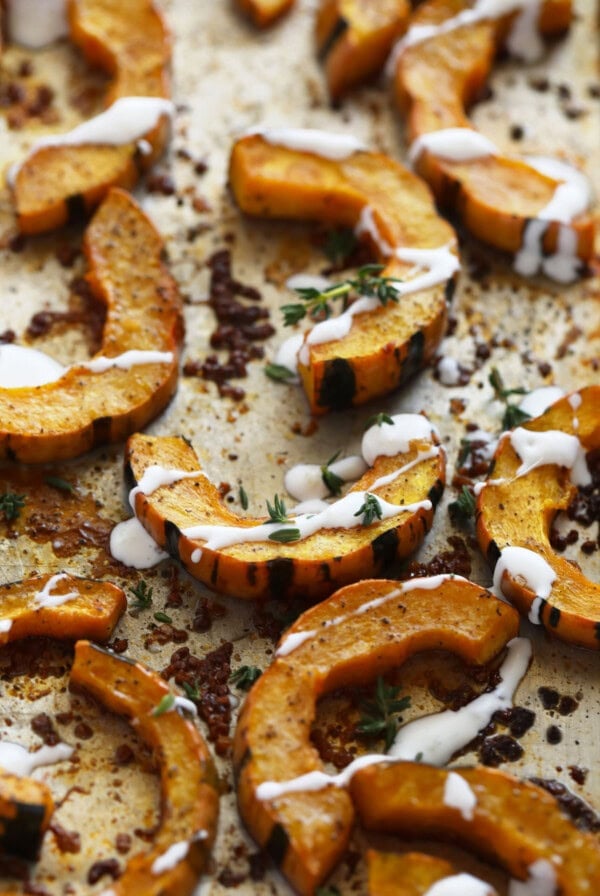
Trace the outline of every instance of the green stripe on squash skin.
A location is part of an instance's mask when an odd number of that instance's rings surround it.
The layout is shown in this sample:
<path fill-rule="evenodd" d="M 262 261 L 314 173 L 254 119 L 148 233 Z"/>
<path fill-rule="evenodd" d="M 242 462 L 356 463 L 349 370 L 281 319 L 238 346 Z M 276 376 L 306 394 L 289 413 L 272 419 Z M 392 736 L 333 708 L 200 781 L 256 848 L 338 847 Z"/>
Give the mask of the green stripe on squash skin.
<path fill-rule="evenodd" d="M 344 410 L 352 407 L 356 391 L 356 379 L 352 364 L 344 358 L 336 358 L 325 363 L 325 369 L 318 396 L 318 403 L 321 408 L 331 410 Z"/>

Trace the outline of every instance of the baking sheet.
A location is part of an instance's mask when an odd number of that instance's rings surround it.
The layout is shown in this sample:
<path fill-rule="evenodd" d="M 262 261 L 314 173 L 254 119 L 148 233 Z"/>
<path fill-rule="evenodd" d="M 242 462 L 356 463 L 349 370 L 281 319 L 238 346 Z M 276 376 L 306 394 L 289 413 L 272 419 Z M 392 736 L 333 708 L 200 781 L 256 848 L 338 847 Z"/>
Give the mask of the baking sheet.
<path fill-rule="evenodd" d="M 278 334 L 264 344 L 269 359 L 282 339 L 279 306 L 291 296 L 281 285 L 289 273 L 321 270 L 327 265 L 314 243 L 316 227 L 243 218 L 226 189 L 227 158 L 234 136 L 257 124 L 306 126 L 347 131 L 396 158 L 405 156 L 401 120 L 382 84 L 360 90 L 337 111 L 330 108 L 311 38 L 315 0 L 300 0 L 291 15 L 262 35 L 237 16 L 232 4 L 167 0 L 162 4 L 174 35 L 174 95 L 177 111 L 170 155 L 158 168 L 171 174 L 178 190 L 171 197 L 138 188 L 136 194 L 165 237 L 172 269 L 186 300 L 186 361 L 206 358 L 215 316 L 206 303 L 209 275 L 205 262 L 215 250 L 230 247 L 235 278 L 259 289 Z M 247 390 L 242 402 L 220 398 L 213 383 L 182 376 L 176 398 L 148 431 L 160 435 L 183 434 L 191 439 L 204 467 L 216 482 L 229 483 L 236 508 L 239 483 L 249 495 L 251 513 L 261 514 L 265 498 L 283 492 L 283 472 L 297 462 L 323 462 L 340 449 L 345 455 L 357 452 L 365 420 L 374 412 L 428 412 L 447 447 L 450 482 L 460 440 L 469 422 L 497 432 L 502 411 L 487 382 L 491 366 L 499 367 L 508 385 L 540 386 L 551 382 L 568 389 L 598 381 L 600 358 L 600 283 L 594 276 L 568 288 L 544 281 L 528 284 L 512 275 L 505 259 L 461 237 L 463 269 L 453 307 L 456 329 L 439 350 L 476 369 L 467 387 L 442 387 L 427 370 L 403 390 L 374 405 L 322 419 L 313 428 L 301 390 L 268 381 L 259 361 L 248 364 L 248 378 L 233 383 Z M 97 710 L 65 690 L 68 656 L 32 676 L 11 677 L 6 664 L 18 664 L 23 648 L 7 650 L 0 685 L 4 721 L 0 736 L 38 745 L 30 720 L 41 711 L 72 713 L 74 719 L 56 728 L 66 741 L 77 745 L 77 767 L 66 764 L 39 772 L 59 798 L 76 785 L 56 815 L 63 827 L 81 831 L 81 851 L 62 854 L 49 836 L 34 880 L 53 893 L 98 893 L 111 883 L 107 876 L 92 886 L 85 879 L 96 859 L 128 857 L 115 849 L 116 832 L 132 834 L 131 855 L 145 845 L 133 828 L 150 828 L 156 817 L 159 793 L 145 753 L 121 720 L 101 721 Z M 563 153 L 583 166 L 598 193 L 600 188 L 597 44 L 590 37 L 596 25 L 592 0 L 577 0 L 574 25 L 568 37 L 549 48 L 541 64 L 526 67 L 506 60 L 494 70 L 491 97 L 474 110 L 475 123 L 503 149 L 537 154 Z M 518 775 L 560 779 L 579 796 L 600 808 L 600 780 L 596 758 L 600 733 L 598 657 L 551 641 L 525 621 L 521 630 L 534 641 L 534 662 L 516 697 L 519 704 L 535 711 L 535 724 L 522 739 L 523 758 L 504 767 Z M 111 578 L 127 589 L 143 577 L 154 589 L 153 610 L 163 610 L 173 586 L 171 562 L 143 574 L 127 573 L 109 562 L 104 535 L 112 522 L 127 518 L 122 479 L 122 446 L 110 446 L 57 469 L 77 490 L 70 497 L 50 495 L 41 478 L 27 477 L 30 509 L 57 510 L 63 527 L 79 507 L 92 522 L 77 552 L 51 533 L 41 543 L 30 538 L 26 519 L 0 540 L 0 581 L 9 582 L 34 572 L 63 570 Z M 21 342 L 32 314 L 41 309 L 64 310 L 71 306 L 69 283 L 83 268 L 80 257 L 67 269 L 55 259 L 56 245 L 77 246 L 81 234 L 72 230 L 27 241 L 20 251 L 0 250 L 3 308 L 0 329 L 12 328 Z M 274 644 L 257 629 L 255 608 L 232 598 L 214 597 L 180 571 L 181 607 L 168 607 L 175 628 L 187 630 L 189 650 L 200 656 L 226 640 L 234 641 L 232 665 L 267 666 Z M 259 881 L 249 877 L 249 855 L 256 852 L 238 819 L 228 758 L 216 757 L 224 788 L 214 865 L 201 887 L 202 894 L 227 892 L 235 881 L 238 893 L 289 893 L 286 883 L 272 871 Z M 86 68 L 72 48 L 63 43 L 35 54 L 9 47 L 2 58 L 5 77 L 24 59 L 34 59 L 34 75 L 54 87 L 60 119 L 53 128 L 63 131 L 81 120 L 82 96 L 87 117 L 101 101 L 103 79 Z M 145 644 L 155 622 L 149 612 L 123 617 L 116 636 L 128 639 L 130 654 L 162 670 L 178 644 Z M 84 328 L 59 327 L 32 343 L 68 364 L 94 349 Z M 456 532 L 448 523 L 447 504 L 457 496 L 449 487 L 417 561 L 428 563 Z M 0 116 L 0 165 L 19 157 L 35 136 L 52 128 L 10 130 Z M 423 685 L 424 663 L 416 660 L 399 678 L 414 701 L 407 719 L 435 706 Z M 537 689 L 543 685 L 577 699 L 577 708 L 567 716 L 543 707 Z M 203 634 L 188 630 L 199 602 L 206 597 L 224 611 Z M 331 879 L 344 892 L 361 892 L 362 864 L 352 877 L 345 861 Z M 14 227 L 8 192 L 0 192 L 0 233 L 6 246 Z M 598 553 L 587 558 L 575 545 L 569 554 L 598 581 Z M 114 762 L 115 746 L 130 743 L 139 762 L 123 767 Z M 471 548 L 472 580 L 489 585 L 489 569 Z M 477 363 L 476 346 L 495 338 L 490 359 Z M 549 725 L 559 726 L 563 740 L 551 747 L 545 737 Z M 582 785 L 573 781 L 569 767 L 590 769 Z M 92 728 L 92 738 L 79 737 L 75 729 L 82 720 Z M 449 408 L 456 397 L 466 402 L 458 416 Z M 4 471 L 0 488 L 14 481 L 14 471 Z M 550 82 L 546 91 L 531 88 L 542 76 Z M 0 879 L 0 893 L 13 885 L 7 876 Z M 517 125 L 525 132 L 518 142 L 510 137 Z M 194 169 L 200 159 L 209 166 L 202 175 Z M 544 361 L 552 366 L 547 377 L 539 370 Z M 360 833 L 351 850 L 363 848 Z"/>

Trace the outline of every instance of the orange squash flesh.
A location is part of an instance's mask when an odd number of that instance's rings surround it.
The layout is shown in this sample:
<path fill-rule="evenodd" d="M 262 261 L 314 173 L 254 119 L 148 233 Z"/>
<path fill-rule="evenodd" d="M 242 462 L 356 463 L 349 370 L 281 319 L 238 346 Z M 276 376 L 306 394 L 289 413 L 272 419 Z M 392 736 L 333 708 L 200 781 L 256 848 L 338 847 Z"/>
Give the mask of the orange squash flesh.
<path fill-rule="evenodd" d="M 86 641 L 79 641 L 75 648 L 75 658 L 70 679 L 72 685 L 87 692 L 109 710 L 127 717 L 143 741 L 153 748 L 159 764 L 161 781 L 161 823 L 150 851 L 132 856 L 122 875 L 109 889 L 117 896 L 187 896 L 193 892 L 199 876 L 206 867 L 216 833 L 219 800 L 216 774 L 208 747 L 198 730 L 175 710 L 156 715 L 151 714 L 162 699 L 170 693 L 168 685 L 154 672 L 137 663 L 110 653 Z M 172 845 L 188 842 L 188 852 L 171 867 L 161 872 L 152 872 L 153 865 Z"/>
<path fill-rule="evenodd" d="M 0 768 L 0 854 L 14 855 L 32 862 L 37 858 L 45 832 L 48 828 L 54 809 L 54 802 L 48 787 L 41 782 L 32 779 L 14 775 Z"/>
<path fill-rule="evenodd" d="M 352 802 L 346 790 L 337 787 L 288 794 L 267 802 L 257 799 L 257 786 L 266 781 L 282 782 L 324 767 L 309 737 L 318 697 L 343 685 L 362 684 L 399 666 L 415 653 L 430 649 L 445 649 L 460 655 L 468 664 L 483 664 L 493 658 L 518 631 L 518 614 L 482 588 L 464 580 L 445 579 L 435 590 L 427 589 L 428 580 L 414 580 L 410 590 L 402 591 L 402 584 L 395 581 L 363 581 L 337 591 L 331 598 L 303 614 L 287 631 L 282 642 L 300 632 L 314 633 L 286 655 L 279 655 L 253 686 L 242 708 L 235 733 L 233 761 L 238 780 L 238 803 L 241 816 L 255 840 L 271 854 L 281 871 L 301 894 L 312 894 L 338 861 L 348 842 L 354 816 Z M 361 606 L 390 594 L 391 598 L 360 612 Z"/>
<path fill-rule="evenodd" d="M 437 215 L 428 189 L 419 179 L 387 156 L 370 152 L 357 152 L 338 162 L 270 144 L 259 135 L 241 138 L 234 146 L 230 160 L 229 179 L 236 201 L 247 214 L 307 220 L 316 219 L 326 224 L 352 227 L 356 225 L 364 208 L 370 205 L 381 238 L 393 247 L 436 248 L 455 243 L 451 227 Z M 446 290 L 453 290 L 454 280 L 447 280 L 432 288 L 401 296 L 398 302 L 355 316 L 349 334 L 342 339 L 309 346 L 309 361 L 298 365 L 312 414 L 359 405 L 392 391 L 431 359 L 445 331 L 446 315 Z M 413 265 L 381 257 L 386 266 L 381 275 L 403 280 Z"/>
<path fill-rule="evenodd" d="M 114 189 L 109 194 L 85 233 L 84 249 L 90 268 L 87 277 L 95 296 L 107 306 L 107 314 L 98 356 L 114 357 L 131 350 L 147 350 L 173 353 L 171 362 L 141 364 L 127 369 L 111 368 L 102 373 L 95 373 L 73 365 L 55 382 L 40 386 L 11 389 L 0 388 L 0 458 L 35 463 L 77 457 L 99 443 L 124 440 L 132 431 L 142 428 L 166 406 L 177 386 L 178 352 L 183 330 L 182 306 L 176 285 L 162 259 L 163 242 L 152 223 L 128 193 Z"/>
<path fill-rule="evenodd" d="M 158 544 L 178 559 L 190 574 L 213 590 L 246 599 L 266 597 L 279 598 L 294 596 L 315 600 L 325 597 L 341 585 L 378 572 L 395 558 L 407 556 L 415 550 L 432 524 L 435 505 L 441 495 L 445 478 L 445 460 L 441 451 L 437 456 L 421 462 L 389 484 L 376 488 L 373 493 L 392 503 L 410 504 L 429 499 L 433 506 L 399 513 L 383 521 L 350 529 L 323 529 L 302 540 L 283 544 L 268 540 L 238 544 L 218 549 L 205 548 L 205 541 L 191 539 L 181 531 L 199 524 L 247 527 L 263 523 L 264 519 L 240 518 L 224 505 L 215 486 L 204 476 L 183 480 L 148 495 L 138 493 L 135 498 L 136 516 Z M 148 467 L 155 464 L 168 469 L 194 471 L 201 467 L 196 454 L 184 439 L 135 435 L 129 439 L 126 450 L 126 460 L 134 482 L 139 482 Z M 421 452 L 431 447 L 430 443 L 413 441 L 408 453 L 393 457 L 380 457 L 351 490 L 369 490 L 375 480 L 409 463 Z"/>
<path fill-rule="evenodd" d="M 444 128 L 472 128 L 465 109 L 478 97 L 487 82 L 497 49 L 505 40 L 513 15 L 494 20 L 485 21 L 436 36 L 406 49 L 397 62 L 394 81 L 397 101 L 406 114 L 408 141 Z M 415 169 L 430 185 L 439 204 L 456 215 L 476 237 L 502 250 L 514 253 L 520 249 L 526 224 L 539 213 L 552 198 L 558 182 L 543 175 L 520 160 L 500 155 L 464 162 L 455 162 L 439 158 L 425 149 L 416 161 Z M 410 25 L 439 24 L 471 5 L 464 0 L 428 0 L 416 9 Z M 571 0 L 546 0 L 541 6 L 538 27 L 542 34 L 550 36 L 562 33 L 570 24 Z M 575 219 L 571 225 L 577 236 L 577 255 L 586 262 L 593 256 L 594 220 L 587 213 Z M 545 233 L 543 245 L 547 252 L 555 252 L 558 233 L 558 222 L 552 222 Z"/>
<path fill-rule="evenodd" d="M 444 788 L 448 771 L 405 761 L 401 764 L 373 766 L 357 772 L 351 783 L 350 790 L 361 822 L 367 829 L 392 832 L 411 837 L 431 836 L 437 839 L 456 841 L 504 868 L 513 878 L 528 880 L 530 866 L 540 859 L 550 863 L 556 875 L 557 889 L 563 896 L 587 896 L 600 891 L 600 845 L 593 835 L 579 831 L 561 812 L 557 803 L 546 791 L 500 770 L 481 767 L 452 770 L 467 782 L 477 799 L 472 820 L 466 820 L 459 810 L 444 803 Z"/>
<path fill-rule="evenodd" d="M 567 642 L 594 649 L 600 649 L 600 585 L 587 578 L 577 566 L 555 552 L 549 541 L 550 528 L 556 513 L 567 508 L 576 491 L 567 471 L 555 465 L 545 465 L 515 479 L 521 461 L 508 438 L 504 437 L 498 446 L 488 483 L 479 495 L 477 505 L 477 535 L 480 547 L 493 568 L 502 550 L 509 546 L 523 547 L 541 556 L 552 568 L 556 575 L 549 598 L 541 602 L 537 619 L 550 633 Z M 586 453 L 600 449 L 600 386 L 591 386 L 572 394 L 581 398 L 581 405 L 574 410 L 569 395 L 555 403 L 541 416 L 523 424 L 523 428 L 537 432 L 559 430 L 579 438 Z M 515 579 L 505 572 L 501 584 L 504 592 L 523 614 L 529 613 L 536 594 L 519 579 Z M 508 479 L 503 483 L 494 483 L 499 479 Z"/>
<path fill-rule="evenodd" d="M 267 28 L 273 24 L 290 10 L 294 4 L 295 0 L 236 0 L 236 4 L 241 11 L 250 18 L 254 25 L 260 28 Z"/>
<path fill-rule="evenodd" d="M 368 896 L 424 896 L 434 883 L 456 873 L 453 865 L 445 860 L 425 854 L 415 852 L 399 854 L 382 852 L 371 849 L 367 851 L 368 881 Z"/>
<path fill-rule="evenodd" d="M 127 601 L 123 590 L 112 583 L 68 576 L 57 581 L 50 590 L 50 597 L 76 592 L 76 597 L 56 606 L 40 606 L 35 599 L 50 579 L 50 575 L 32 576 L 23 581 L 0 586 L 0 645 L 23 638 L 36 636 L 63 639 L 74 639 L 88 637 L 98 641 L 107 641 L 127 607 Z M 2 630 L 10 622 L 8 630 Z"/>
<path fill-rule="evenodd" d="M 408 0 L 384 0 L 375 4 L 369 0 L 323 0 L 317 14 L 315 26 L 315 37 L 319 55 L 324 64 L 328 88 L 332 101 L 336 102 L 348 91 L 378 73 L 381 69 L 394 43 L 406 28 L 411 9 Z"/>
<path fill-rule="evenodd" d="M 41 147 L 24 160 L 15 178 L 13 194 L 21 233 L 34 234 L 56 228 L 90 213 L 102 200 L 112 185 L 128 189 L 134 186 L 143 170 L 148 169 L 163 152 L 169 136 L 169 118 L 163 114 L 156 126 L 142 137 L 151 150 L 147 153 L 140 152 L 136 142 L 116 146 L 104 145 L 78 145 Z M 68 9 L 71 38 L 91 64 L 102 68 L 112 77 L 105 101 L 107 107 L 117 99 L 130 96 L 170 97 L 169 65 L 171 54 L 170 36 L 162 15 L 151 0 L 70 0 Z"/>

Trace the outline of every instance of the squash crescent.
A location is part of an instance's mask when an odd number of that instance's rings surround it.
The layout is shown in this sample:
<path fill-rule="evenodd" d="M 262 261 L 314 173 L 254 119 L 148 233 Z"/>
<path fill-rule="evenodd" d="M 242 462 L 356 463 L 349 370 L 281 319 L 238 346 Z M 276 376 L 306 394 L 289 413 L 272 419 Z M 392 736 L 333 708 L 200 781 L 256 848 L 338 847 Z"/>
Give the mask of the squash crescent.
<path fill-rule="evenodd" d="M 135 514 L 158 544 L 179 560 L 190 574 L 213 590 L 245 599 L 299 597 L 317 600 L 330 594 L 341 585 L 378 572 L 396 558 L 406 556 L 415 550 L 432 524 L 435 506 L 441 496 L 445 479 L 445 460 L 442 450 L 410 466 L 423 448 L 432 449 L 431 443 L 417 440 L 410 443 L 409 453 L 390 457 L 380 456 L 349 492 L 369 490 L 379 477 L 390 475 L 405 466 L 411 467 L 393 481 L 372 489 L 375 494 L 394 504 L 430 504 L 404 511 L 370 525 L 348 529 L 325 528 L 301 540 L 282 544 L 267 539 L 217 548 L 206 547 L 206 540 L 186 535 L 186 528 L 205 525 L 251 528 L 266 521 L 257 519 L 240 518 L 223 505 L 216 487 L 200 472 L 198 477 L 183 479 L 146 495 L 139 491 L 135 497 Z M 151 465 L 190 472 L 199 469 L 199 461 L 194 451 L 182 437 L 150 437 L 136 433 L 126 444 L 126 463 L 134 483 L 138 483 Z"/>
<path fill-rule="evenodd" d="M 343 95 L 359 84 L 373 76 L 381 69 L 395 41 L 405 30 L 411 10 L 408 0 L 385 0 L 375 3 L 366 3 L 359 0 L 322 0 L 315 23 L 315 36 L 319 57 L 324 65 L 329 93 L 333 102 L 338 102 Z"/>
<path fill-rule="evenodd" d="M 393 253 L 406 249 L 438 249 L 455 244 L 454 231 L 437 214 L 428 188 L 414 175 L 385 155 L 361 150 L 337 161 L 271 144 L 257 134 L 237 141 L 231 153 L 229 176 L 233 193 L 241 209 L 248 214 L 305 220 L 314 218 L 324 223 L 355 227 L 370 209 L 372 227 L 365 229 L 378 254 L 387 265 L 381 275 L 400 280 L 414 270 L 414 262 L 403 262 Z M 300 353 L 299 371 L 313 415 L 361 404 L 393 391 L 431 359 L 445 331 L 447 302 L 454 289 L 453 275 L 449 274 L 438 285 L 401 295 L 399 303 L 390 302 L 369 312 L 355 315 L 347 337 L 317 344 L 305 343 Z M 306 348 L 309 360 L 302 357 Z"/>
<path fill-rule="evenodd" d="M 413 852 L 399 854 L 382 852 L 370 848 L 367 852 L 368 884 L 368 896 L 425 896 L 434 883 L 455 873 L 454 866 L 446 860 L 423 853 Z"/>
<path fill-rule="evenodd" d="M 494 20 L 485 20 L 438 35 L 406 48 L 395 65 L 395 97 L 407 116 L 408 139 L 412 142 L 424 135 L 447 128 L 472 128 L 464 107 L 476 99 L 484 86 L 493 63 L 496 47 L 504 42 L 513 13 Z M 416 161 L 416 170 L 428 182 L 440 204 L 457 215 L 476 237 L 501 250 L 516 253 L 523 246 L 525 226 L 552 200 L 558 182 L 520 160 L 500 155 L 491 155 L 468 161 L 452 161 L 435 156 L 425 148 Z M 410 26 L 436 25 L 454 16 L 470 5 L 466 0 L 428 0 L 415 9 Z M 538 26 L 543 35 L 558 35 L 568 28 L 571 16 L 571 0 L 544 0 L 540 7 Z M 593 256 L 594 222 L 590 215 L 580 215 L 569 226 L 576 234 L 576 253 L 581 260 L 588 261 Z M 559 227 L 555 220 L 550 222 L 543 239 L 543 249 L 549 253 L 556 252 Z"/>
<path fill-rule="evenodd" d="M 193 892 L 199 876 L 206 867 L 215 838 L 219 804 L 217 777 L 209 750 L 199 731 L 175 710 L 153 716 L 153 711 L 164 697 L 170 693 L 169 687 L 158 674 L 133 661 L 113 654 L 87 641 L 78 641 L 75 647 L 75 658 L 70 677 L 71 684 L 86 691 L 109 710 L 127 717 L 143 741 L 152 747 L 159 763 L 161 780 L 161 823 L 151 850 L 132 856 L 120 878 L 111 885 L 110 892 L 116 896 L 187 896 Z"/>
<path fill-rule="evenodd" d="M 59 639 L 74 639 L 88 637 L 100 641 L 107 641 L 127 607 L 127 601 L 123 590 L 112 583 L 76 577 L 65 574 L 32 576 L 22 581 L 0 586 L 0 645 L 28 637 L 47 637 Z M 71 596 L 62 603 L 45 605 L 36 599 L 37 594 L 54 599 L 67 594 Z"/>
<path fill-rule="evenodd" d="M 37 859 L 44 835 L 49 826 L 54 809 L 54 801 L 50 790 L 43 782 L 11 774 L 0 767 L 0 853 L 19 857 L 32 862 Z"/>
<path fill-rule="evenodd" d="M 480 547 L 491 566 L 495 567 L 504 549 L 508 547 L 521 547 L 533 552 L 543 559 L 556 576 L 548 598 L 536 599 L 536 594 L 526 583 L 504 571 L 500 586 L 507 597 L 525 614 L 534 614 L 533 622 L 544 625 L 550 633 L 567 642 L 594 649 L 600 649 L 600 585 L 587 578 L 577 566 L 555 552 L 549 541 L 550 526 L 557 512 L 567 508 L 576 490 L 565 470 L 556 464 L 540 466 L 521 476 L 516 476 L 521 460 L 506 435 L 501 441 L 496 452 L 492 470 L 477 500 L 477 535 Z M 536 432 L 559 431 L 578 437 L 585 452 L 599 451 L 600 447 L 600 386 L 590 386 L 561 399 L 540 416 L 523 424 L 522 429 Z"/>
<path fill-rule="evenodd" d="M 183 335 L 182 303 L 175 283 L 162 259 L 163 243 L 156 229 L 131 196 L 121 190 L 113 188 L 87 228 L 83 247 L 90 266 L 87 277 L 96 298 L 106 304 L 107 310 L 99 356 L 114 358 L 130 351 L 160 352 L 163 359 L 157 361 L 153 353 L 146 361 L 128 369 L 114 366 L 96 374 L 83 364 L 71 366 L 58 380 L 41 386 L 10 389 L 0 388 L 0 458 L 32 463 L 54 461 L 79 456 L 99 443 L 119 441 L 148 423 L 167 405 L 177 386 L 179 346 Z"/>
<path fill-rule="evenodd" d="M 453 651 L 470 664 L 486 664 L 518 631 L 518 614 L 479 586 L 463 580 L 441 577 L 406 581 L 363 581 L 340 590 L 325 602 L 307 611 L 287 630 L 274 662 L 254 684 L 241 710 L 235 734 L 233 760 L 238 780 L 238 801 L 241 817 L 258 843 L 270 853 L 276 864 L 301 894 L 311 894 L 341 857 L 347 844 L 355 814 L 347 790 L 331 786 L 317 791 L 290 792 L 273 800 L 260 800 L 256 788 L 267 781 L 283 782 L 324 767 L 309 737 L 318 697 L 343 685 L 362 684 L 400 665 L 417 652 L 439 648 Z M 287 653 L 286 643 L 296 646 Z"/>
<path fill-rule="evenodd" d="M 104 197 L 112 185 L 128 189 L 134 186 L 142 170 L 149 168 L 162 153 L 168 139 L 170 124 L 168 115 L 163 114 L 154 128 L 143 136 L 148 152 L 140 152 L 136 141 L 121 145 L 70 145 L 42 146 L 32 152 L 19 167 L 12 186 L 19 227 L 22 233 L 33 234 L 53 229 L 90 212 Z M 68 8 L 70 36 L 90 63 L 105 70 L 112 77 L 106 99 L 106 106 L 123 97 L 170 97 L 170 79 L 168 71 L 171 55 L 170 35 L 162 15 L 152 0 L 70 0 Z"/>
<path fill-rule="evenodd" d="M 273 24 L 290 10 L 294 4 L 296 0 L 236 0 L 237 5 L 242 12 L 250 18 L 254 25 L 260 28 L 267 28 Z"/>
<path fill-rule="evenodd" d="M 368 830 L 387 831 L 414 837 L 426 836 L 455 841 L 502 866 L 515 878 L 527 880 L 532 865 L 538 861 L 550 863 L 556 877 L 557 890 L 564 896 L 588 896 L 600 889 L 600 848 L 595 836 L 578 830 L 561 812 L 555 800 L 544 789 L 499 770 L 482 767 L 453 769 L 468 785 L 476 796 L 472 819 L 466 819 L 459 809 L 444 803 L 444 789 L 448 771 L 405 761 L 401 764 L 372 766 L 356 773 L 350 785 L 351 795 L 361 822 Z"/>

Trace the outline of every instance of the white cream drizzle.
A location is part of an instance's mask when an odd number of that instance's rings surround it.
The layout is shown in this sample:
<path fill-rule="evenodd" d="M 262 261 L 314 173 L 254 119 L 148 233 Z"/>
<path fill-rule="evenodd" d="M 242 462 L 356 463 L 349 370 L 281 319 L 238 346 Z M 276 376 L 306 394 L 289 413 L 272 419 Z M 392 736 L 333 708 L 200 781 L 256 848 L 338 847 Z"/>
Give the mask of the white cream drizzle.
<path fill-rule="evenodd" d="M 284 479 L 285 488 L 290 495 L 299 501 L 303 502 L 326 498 L 331 493 L 323 479 L 322 466 L 314 464 L 298 464 L 286 471 Z M 365 472 L 368 466 L 361 456 L 349 456 L 335 461 L 328 465 L 328 470 L 345 482 L 357 481 Z"/>
<path fill-rule="evenodd" d="M 79 595 L 77 591 L 72 591 L 60 594 L 54 594 L 52 593 L 58 583 L 70 578 L 67 573 L 60 573 L 54 575 L 49 578 L 41 590 L 34 595 L 34 602 L 41 608 L 50 608 L 59 606 L 73 599 L 77 599 Z"/>
<path fill-rule="evenodd" d="M 24 747 L 18 744 L 7 741 L 0 741 L 0 766 L 11 774 L 21 777 L 29 777 L 36 768 L 55 764 L 70 759 L 74 752 L 74 748 L 62 742 L 52 746 L 45 745 L 35 752 L 30 752 Z"/>
<path fill-rule="evenodd" d="M 110 550 L 112 557 L 127 566 L 138 569 L 147 569 L 157 564 L 168 556 L 147 532 L 135 516 L 125 521 L 119 523 L 112 529 L 110 537 Z"/>
<path fill-rule="evenodd" d="M 508 896 L 556 896 L 557 890 L 557 880 L 555 871 L 551 863 L 544 859 L 540 859 L 529 866 L 528 871 L 529 876 L 527 881 L 510 880 L 508 891 Z"/>
<path fill-rule="evenodd" d="M 331 282 L 328 278 L 321 275 L 302 273 L 298 273 L 289 277 L 285 283 L 286 287 L 291 290 L 304 289 L 315 289 L 323 291 L 331 286 Z"/>
<path fill-rule="evenodd" d="M 541 416 L 549 407 L 564 396 L 564 392 L 560 387 L 551 385 L 538 388 L 532 391 L 525 396 L 519 404 L 519 409 L 533 417 Z"/>
<path fill-rule="evenodd" d="M 272 145 L 282 146 L 292 150 L 313 154 L 325 158 L 336 161 L 340 161 L 349 157 L 356 152 L 368 150 L 364 143 L 350 134 L 334 133 L 318 129 L 257 127 L 248 131 L 247 135 L 258 135 Z"/>
<path fill-rule="evenodd" d="M 155 875 L 161 874 L 172 869 L 187 856 L 190 846 L 189 841 L 180 841 L 172 845 L 162 854 L 155 859 L 151 867 L 151 873 Z"/>
<path fill-rule="evenodd" d="M 460 384 L 462 370 L 459 363 L 455 358 L 446 355 L 441 357 L 436 364 L 436 370 L 441 384 L 447 386 L 454 386 Z"/>
<path fill-rule="evenodd" d="M 287 368 L 293 374 L 293 378 L 289 378 L 288 382 L 299 382 L 298 367 L 298 357 L 304 341 L 304 333 L 296 333 L 284 341 L 279 348 L 274 359 L 274 363 Z"/>
<path fill-rule="evenodd" d="M 355 236 L 359 238 L 365 234 L 370 238 L 384 259 L 393 255 L 394 251 L 393 247 L 382 237 L 380 233 L 374 217 L 374 210 L 370 205 L 365 205 L 361 210 L 358 221 L 354 229 Z"/>
<path fill-rule="evenodd" d="M 13 623 L 13 619 L 0 619 L 0 633 L 5 633 L 9 632 L 12 627 Z"/>
<path fill-rule="evenodd" d="M 467 821 L 473 820 L 474 814 L 474 810 L 477 804 L 477 799 L 473 791 L 466 780 L 460 774 L 450 771 L 446 779 L 444 788 L 443 801 L 445 805 L 458 810 L 463 818 Z"/>
<path fill-rule="evenodd" d="M 526 639 L 516 638 L 508 644 L 508 654 L 500 669 L 501 683 L 491 692 L 485 693 L 456 712 L 450 710 L 416 720 L 401 728 L 389 754 L 367 754 L 357 758 L 338 774 L 332 775 L 320 770 L 309 772 L 288 781 L 280 782 L 262 782 L 256 789 L 256 797 L 260 800 L 273 800 L 291 793 L 321 790 L 329 786 L 346 787 L 356 772 L 369 766 L 392 761 L 414 760 L 418 754 L 426 764 L 444 765 L 455 752 L 470 742 L 489 721 L 495 711 L 511 707 L 513 693 L 527 670 L 531 656 L 531 644 Z M 393 593 L 382 599 L 390 599 Z"/>
<path fill-rule="evenodd" d="M 372 467 L 377 457 L 382 456 L 394 456 L 407 453 L 410 448 L 410 443 L 415 440 L 432 441 L 432 437 L 437 434 L 435 427 L 427 418 L 420 414 L 400 414 L 391 416 L 392 424 L 384 422 L 380 425 L 376 424 L 368 428 L 363 435 L 361 447 L 361 452 L 367 464 Z"/>
<path fill-rule="evenodd" d="M 131 508 L 135 510 L 135 499 L 138 493 L 148 496 L 154 493 L 158 489 L 165 486 L 169 486 L 183 480 L 201 477 L 206 478 L 206 473 L 200 469 L 189 471 L 171 468 L 166 468 L 156 464 L 152 464 L 147 467 L 137 485 L 130 490 L 128 500 Z"/>
<path fill-rule="evenodd" d="M 591 481 L 591 476 L 587 467 L 585 456 L 581 443 L 577 437 L 558 430 L 536 431 L 517 426 L 508 436 L 512 446 L 522 462 L 516 472 L 516 479 L 541 466 L 555 464 L 569 469 L 572 482 L 577 485 L 589 485 Z"/>
<path fill-rule="evenodd" d="M 498 149 L 492 141 L 474 129 L 454 127 L 446 128 L 424 134 L 414 140 L 409 149 L 408 159 L 410 164 L 414 165 L 423 151 L 425 150 L 440 158 L 456 162 L 467 162 L 491 156 L 498 156 Z"/>
<path fill-rule="evenodd" d="M 123 145 L 138 140 L 155 127 L 162 116 L 172 117 L 174 113 L 174 104 L 169 100 L 158 97 L 124 97 L 117 100 L 107 109 L 98 115 L 86 121 L 67 133 L 48 135 L 39 139 L 31 148 L 23 161 L 14 164 L 8 169 L 7 180 L 9 186 L 13 186 L 21 165 L 39 149 L 49 146 L 76 145 Z"/>
<path fill-rule="evenodd" d="M 7 8 L 7 25 L 8 39 L 13 42 L 32 49 L 38 49 L 68 35 L 69 31 L 66 6 L 66 0 L 9 0 Z"/>
<path fill-rule="evenodd" d="M 147 364 L 169 364 L 173 362 L 174 356 L 172 352 L 166 352 L 147 350 L 129 350 L 119 355 L 112 357 L 99 356 L 87 361 L 72 365 L 72 369 L 84 369 L 94 373 L 103 373 L 110 369 L 115 368 L 123 370 L 128 370 L 134 367 Z"/>
<path fill-rule="evenodd" d="M 540 624 L 539 613 L 544 601 L 550 596 L 553 584 L 556 579 L 556 573 L 546 560 L 540 555 L 526 548 L 515 546 L 509 546 L 502 549 L 494 570 L 493 583 L 493 592 L 501 598 L 505 594 L 502 583 L 505 572 L 514 580 L 520 580 L 524 582 L 526 587 L 533 592 L 538 600 L 534 601 L 530 609 L 529 620 L 535 624 Z"/>
<path fill-rule="evenodd" d="M 497 892 L 492 886 L 468 873 L 463 872 L 440 879 L 427 889 L 423 896 L 497 896 Z"/>

